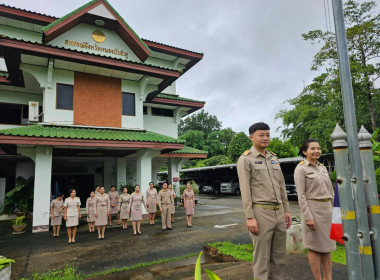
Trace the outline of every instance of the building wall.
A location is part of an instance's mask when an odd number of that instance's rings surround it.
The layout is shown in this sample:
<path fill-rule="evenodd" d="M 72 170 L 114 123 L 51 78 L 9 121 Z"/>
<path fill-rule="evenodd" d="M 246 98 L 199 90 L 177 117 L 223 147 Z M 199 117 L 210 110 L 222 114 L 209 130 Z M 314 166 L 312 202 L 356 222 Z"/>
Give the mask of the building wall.
<path fill-rule="evenodd" d="M 122 126 L 123 128 L 134 129 L 142 129 L 144 128 L 143 117 L 143 102 L 139 94 L 140 91 L 138 83 L 130 81 L 122 80 L 122 92 L 126 92 L 135 94 L 135 116 L 130 116 L 122 115 Z"/>
<path fill-rule="evenodd" d="M 144 115 L 144 129 L 145 129 L 158 133 L 172 137 L 177 138 L 178 132 L 177 128 L 177 124 L 174 119 L 174 117 L 167 117 L 155 116 L 149 115 L 149 111 L 148 110 L 148 115 Z"/>
<path fill-rule="evenodd" d="M 83 23 L 81 23 L 49 42 L 50 45 L 55 46 L 62 47 L 89 53 L 98 54 L 103 56 L 112 57 L 120 59 L 133 61 L 137 62 L 141 62 L 138 58 L 119 36 L 116 32 L 108 29 L 96 26 Z M 95 49 L 91 49 L 88 45 L 114 50 L 116 49 L 128 53 L 128 59 L 124 56 L 119 55 L 108 52 L 99 51 Z M 105 37 L 105 41 L 101 43 L 95 42 L 92 37 L 92 33 L 96 30 L 99 30 L 104 33 Z M 70 42 L 77 42 L 83 44 L 78 47 Z"/>
<path fill-rule="evenodd" d="M 121 85 L 120 79 L 84 73 L 75 72 L 74 79 L 74 124 L 82 125 L 116 127 L 121 127 L 122 104 Z"/>

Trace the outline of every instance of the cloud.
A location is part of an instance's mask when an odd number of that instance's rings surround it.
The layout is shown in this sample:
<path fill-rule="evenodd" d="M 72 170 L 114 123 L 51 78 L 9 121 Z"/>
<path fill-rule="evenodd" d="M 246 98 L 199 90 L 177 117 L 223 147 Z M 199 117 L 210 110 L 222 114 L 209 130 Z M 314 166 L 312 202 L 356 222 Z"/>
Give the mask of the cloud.
<path fill-rule="evenodd" d="M 323 1 L 307 0 L 278 1 L 252 0 L 231 1 L 227 0 L 164 0 L 156 1 L 152 0 L 124 1 L 108 0 L 140 37 L 204 53 L 204 59 L 177 81 L 177 92 L 182 96 L 206 101 L 205 110 L 217 116 L 222 122 L 224 127 L 231 127 L 236 131 L 245 131 L 255 121 L 265 121 L 272 127 L 272 131 L 282 123 L 279 121 L 275 122 L 274 118 L 278 111 L 289 106 L 283 102 L 298 95 L 305 84 L 309 83 L 318 74 L 310 71 L 310 64 L 318 47 L 302 40 L 301 34 L 316 29 L 326 30 L 326 21 Z M 68 0 L 62 1 L 20 0 L 16 2 L 18 7 L 56 16 L 62 16 L 87 2 Z M 16 5 L 14 0 L 2 1 L 9 5 Z M 330 21 L 333 27 L 332 17 Z M 330 7 L 330 17 L 332 12 Z"/>

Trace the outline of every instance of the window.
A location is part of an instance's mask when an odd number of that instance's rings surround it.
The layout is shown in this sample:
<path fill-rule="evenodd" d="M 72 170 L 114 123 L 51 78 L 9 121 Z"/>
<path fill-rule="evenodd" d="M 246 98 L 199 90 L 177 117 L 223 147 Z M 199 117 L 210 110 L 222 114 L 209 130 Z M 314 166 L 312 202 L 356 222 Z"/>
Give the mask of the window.
<path fill-rule="evenodd" d="M 61 84 L 57 84 L 57 101 L 56 108 L 59 109 L 73 110 L 73 85 Z"/>
<path fill-rule="evenodd" d="M 122 95 L 122 115 L 135 116 L 135 95 L 131 93 L 127 93 L 123 92 Z"/>
<path fill-rule="evenodd" d="M 147 106 L 143 106 L 143 114 L 146 115 L 147 115 Z"/>
<path fill-rule="evenodd" d="M 0 103 L 0 124 L 19 125 L 26 125 L 28 124 L 28 120 L 29 106 L 27 105 L 20 104 Z M 39 112 L 42 112 L 42 108 L 40 105 L 39 110 Z M 39 120 L 41 123 L 42 119 L 42 116 L 40 116 Z"/>
<path fill-rule="evenodd" d="M 152 115 L 159 116 L 169 117 L 173 117 L 173 110 L 160 108 L 156 108 L 152 107 L 151 109 Z"/>

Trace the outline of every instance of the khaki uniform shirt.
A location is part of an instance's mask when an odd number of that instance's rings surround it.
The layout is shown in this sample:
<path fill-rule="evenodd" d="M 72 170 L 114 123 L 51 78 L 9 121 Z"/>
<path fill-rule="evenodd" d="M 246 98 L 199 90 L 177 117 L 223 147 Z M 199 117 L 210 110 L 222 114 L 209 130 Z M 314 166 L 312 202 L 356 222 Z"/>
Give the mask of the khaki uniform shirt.
<path fill-rule="evenodd" d="M 282 204 L 284 208 L 284 212 L 290 212 L 288 200 L 286 192 L 285 181 L 277 157 L 272 153 L 267 150 L 264 158 L 252 145 L 251 149 L 243 153 L 240 157 L 237 163 L 237 169 L 241 194 L 246 217 L 247 219 L 251 218 L 255 218 L 253 208 L 253 203 L 258 204 Z"/>
<path fill-rule="evenodd" d="M 79 197 L 75 197 L 73 200 L 71 197 L 67 197 L 69 198 L 66 198 L 64 203 L 64 207 L 67 207 L 67 216 L 76 216 L 80 214 L 78 211 L 78 206 L 82 205 L 81 204 L 80 199 Z"/>
<path fill-rule="evenodd" d="M 59 199 L 53 199 L 51 202 L 51 208 L 53 209 L 53 213 L 55 217 L 58 217 L 62 215 L 62 210 L 60 213 L 59 211 L 63 206 L 63 201 L 62 199 L 58 200 Z"/>
<path fill-rule="evenodd" d="M 146 192 L 146 201 L 148 202 L 150 200 L 154 200 L 157 204 L 157 192 L 156 188 L 151 189 L 149 188 Z"/>
<path fill-rule="evenodd" d="M 102 195 L 100 194 L 96 196 L 95 197 L 95 204 L 94 206 L 95 210 L 95 214 L 97 214 L 97 208 L 100 207 L 106 207 L 108 213 L 110 210 L 110 202 L 108 194 L 103 193 L 105 194 Z"/>
<path fill-rule="evenodd" d="M 161 208 L 161 205 L 164 204 L 174 204 L 174 202 L 172 194 L 170 190 L 168 188 L 166 191 L 162 190 L 159 191 L 158 198 L 159 207 Z"/>
<path fill-rule="evenodd" d="M 313 219 L 311 212 L 308 205 L 307 200 L 316 199 L 331 199 L 332 206 L 334 199 L 334 189 L 331 183 L 329 175 L 327 170 L 325 166 L 319 162 L 315 165 L 311 164 L 309 161 L 305 160 L 299 163 L 296 168 L 294 174 L 294 178 L 298 196 L 298 199 L 302 214 L 305 220 L 309 220 Z"/>

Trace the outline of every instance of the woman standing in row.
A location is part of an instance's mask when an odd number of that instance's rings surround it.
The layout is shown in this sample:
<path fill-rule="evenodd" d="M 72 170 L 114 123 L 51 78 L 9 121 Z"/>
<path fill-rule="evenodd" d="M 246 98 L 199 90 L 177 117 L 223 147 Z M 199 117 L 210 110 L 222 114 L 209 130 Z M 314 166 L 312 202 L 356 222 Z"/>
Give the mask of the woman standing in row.
<path fill-rule="evenodd" d="M 120 218 L 122 221 L 122 230 L 127 229 L 127 223 L 129 216 L 129 210 L 130 194 L 128 194 L 128 190 L 127 187 L 123 187 L 122 192 L 124 192 L 120 195 L 119 202 L 119 206 Z"/>
<path fill-rule="evenodd" d="M 108 218 L 109 216 L 109 226 L 112 226 L 112 215 L 116 214 L 117 219 L 117 223 L 120 224 L 118 211 L 119 195 L 117 191 L 116 190 L 115 186 L 111 185 L 111 190 L 108 194 L 110 201 L 110 208 Z"/>
<path fill-rule="evenodd" d="M 176 196 L 171 183 L 169 183 L 168 186 L 168 188 L 171 192 L 172 198 L 173 196 L 173 202 Z M 171 216 L 171 223 L 174 223 L 175 206 L 173 203 L 172 207 Z"/>
<path fill-rule="evenodd" d="M 89 228 L 89 232 L 94 232 L 95 224 L 95 193 L 93 190 L 90 194 L 90 196 L 87 200 L 86 202 L 86 206 L 87 220 Z"/>
<path fill-rule="evenodd" d="M 107 216 L 109 215 L 110 207 L 110 200 L 108 194 L 104 194 L 105 190 L 103 185 L 99 190 L 99 194 L 95 198 L 95 214 L 94 212 L 95 218 L 95 225 L 97 228 L 98 236 L 98 240 L 104 239 L 105 227 L 106 229 L 107 221 Z"/>
<path fill-rule="evenodd" d="M 186 213 L 187 227 L 192 227 L 192 216 L 194 213 L 195 204 L 194 197 L 195 195 L 190 183 L 187 183 L 186 188 L 184 191 L 183 195 L 185 212 Z"/>
<path fill-rule="evenodd" d="M 331 252 L 336 250 L 336 242 L 330 238 L 330 230 L 331 228 L 334 191 L 327 169 L 318 160 L 321 154 L 320 144 L 315 140 L 309 139 L 302 144 L 301 151 L 306 159 L 298 164 L 294 173 L 294 178 L 298 196 L 298 201 L 300 206 L 302 217 L 302 222 L 303 246 L 308 249 L 308 257 L 310 266 L 315 279 L 322 279 L 321 274 L 321 266 L 323 273 L 323 279 L 332 280 L 332 263 Z"/>
<path fill-rule="evenodd" d="M 146 192 L 146 196 L 147 208 L 149 219 L 149 224 L 150 226 L 154 225 L 155 215 L 157 208 L 158 201 L 157 198 L 157 191 L 154 187 L 154 183 L 152 182 L 149 183 L 149 188 Z"/>
<path fill-rule="evenodd" d="M 142 219 L 142 207 L 141 205 L 143 204 L 146 210 L 146 205 L 144 200 L 144 196 L 141 194 L 139 185 L 135 185 L 135 192 L 130 196 L 129 211 L 131 216 L 130 219 L 132 220 L 133 232 L 134 235 L 137 235 L 137 232 L 140 236 L 142 234 L 140 230 L 140 223 Z"/>
<path fill-rule="evenodd" d="M 60 229 L 62 222 L 62 210 L 64 209 L 63 204 L 63 194 L 59 193 L 56 198 L 51 201 L 51 207 L 50 205 L 51 215 L 51 224 L 53 227 L 53 237 L 59 237 L 60 235 Z"/>
<path fill-rule="evenodd" d="M 79 223 L 79 218 L 81 218 L 80 206 L 81 204 L 80 200 L 76 195 L 76 189 L 72 189 L 68 192 L 70 193 L 70 197 L 66 198 L 64 204 L 65 209 L 64 212 L 64 218 L 66 222 L 67 231 L 68 235 L 68 242 L 69 244 L 74 243 L 76 243 L 75 239 L 77 230 L 77 227 Z"/>

